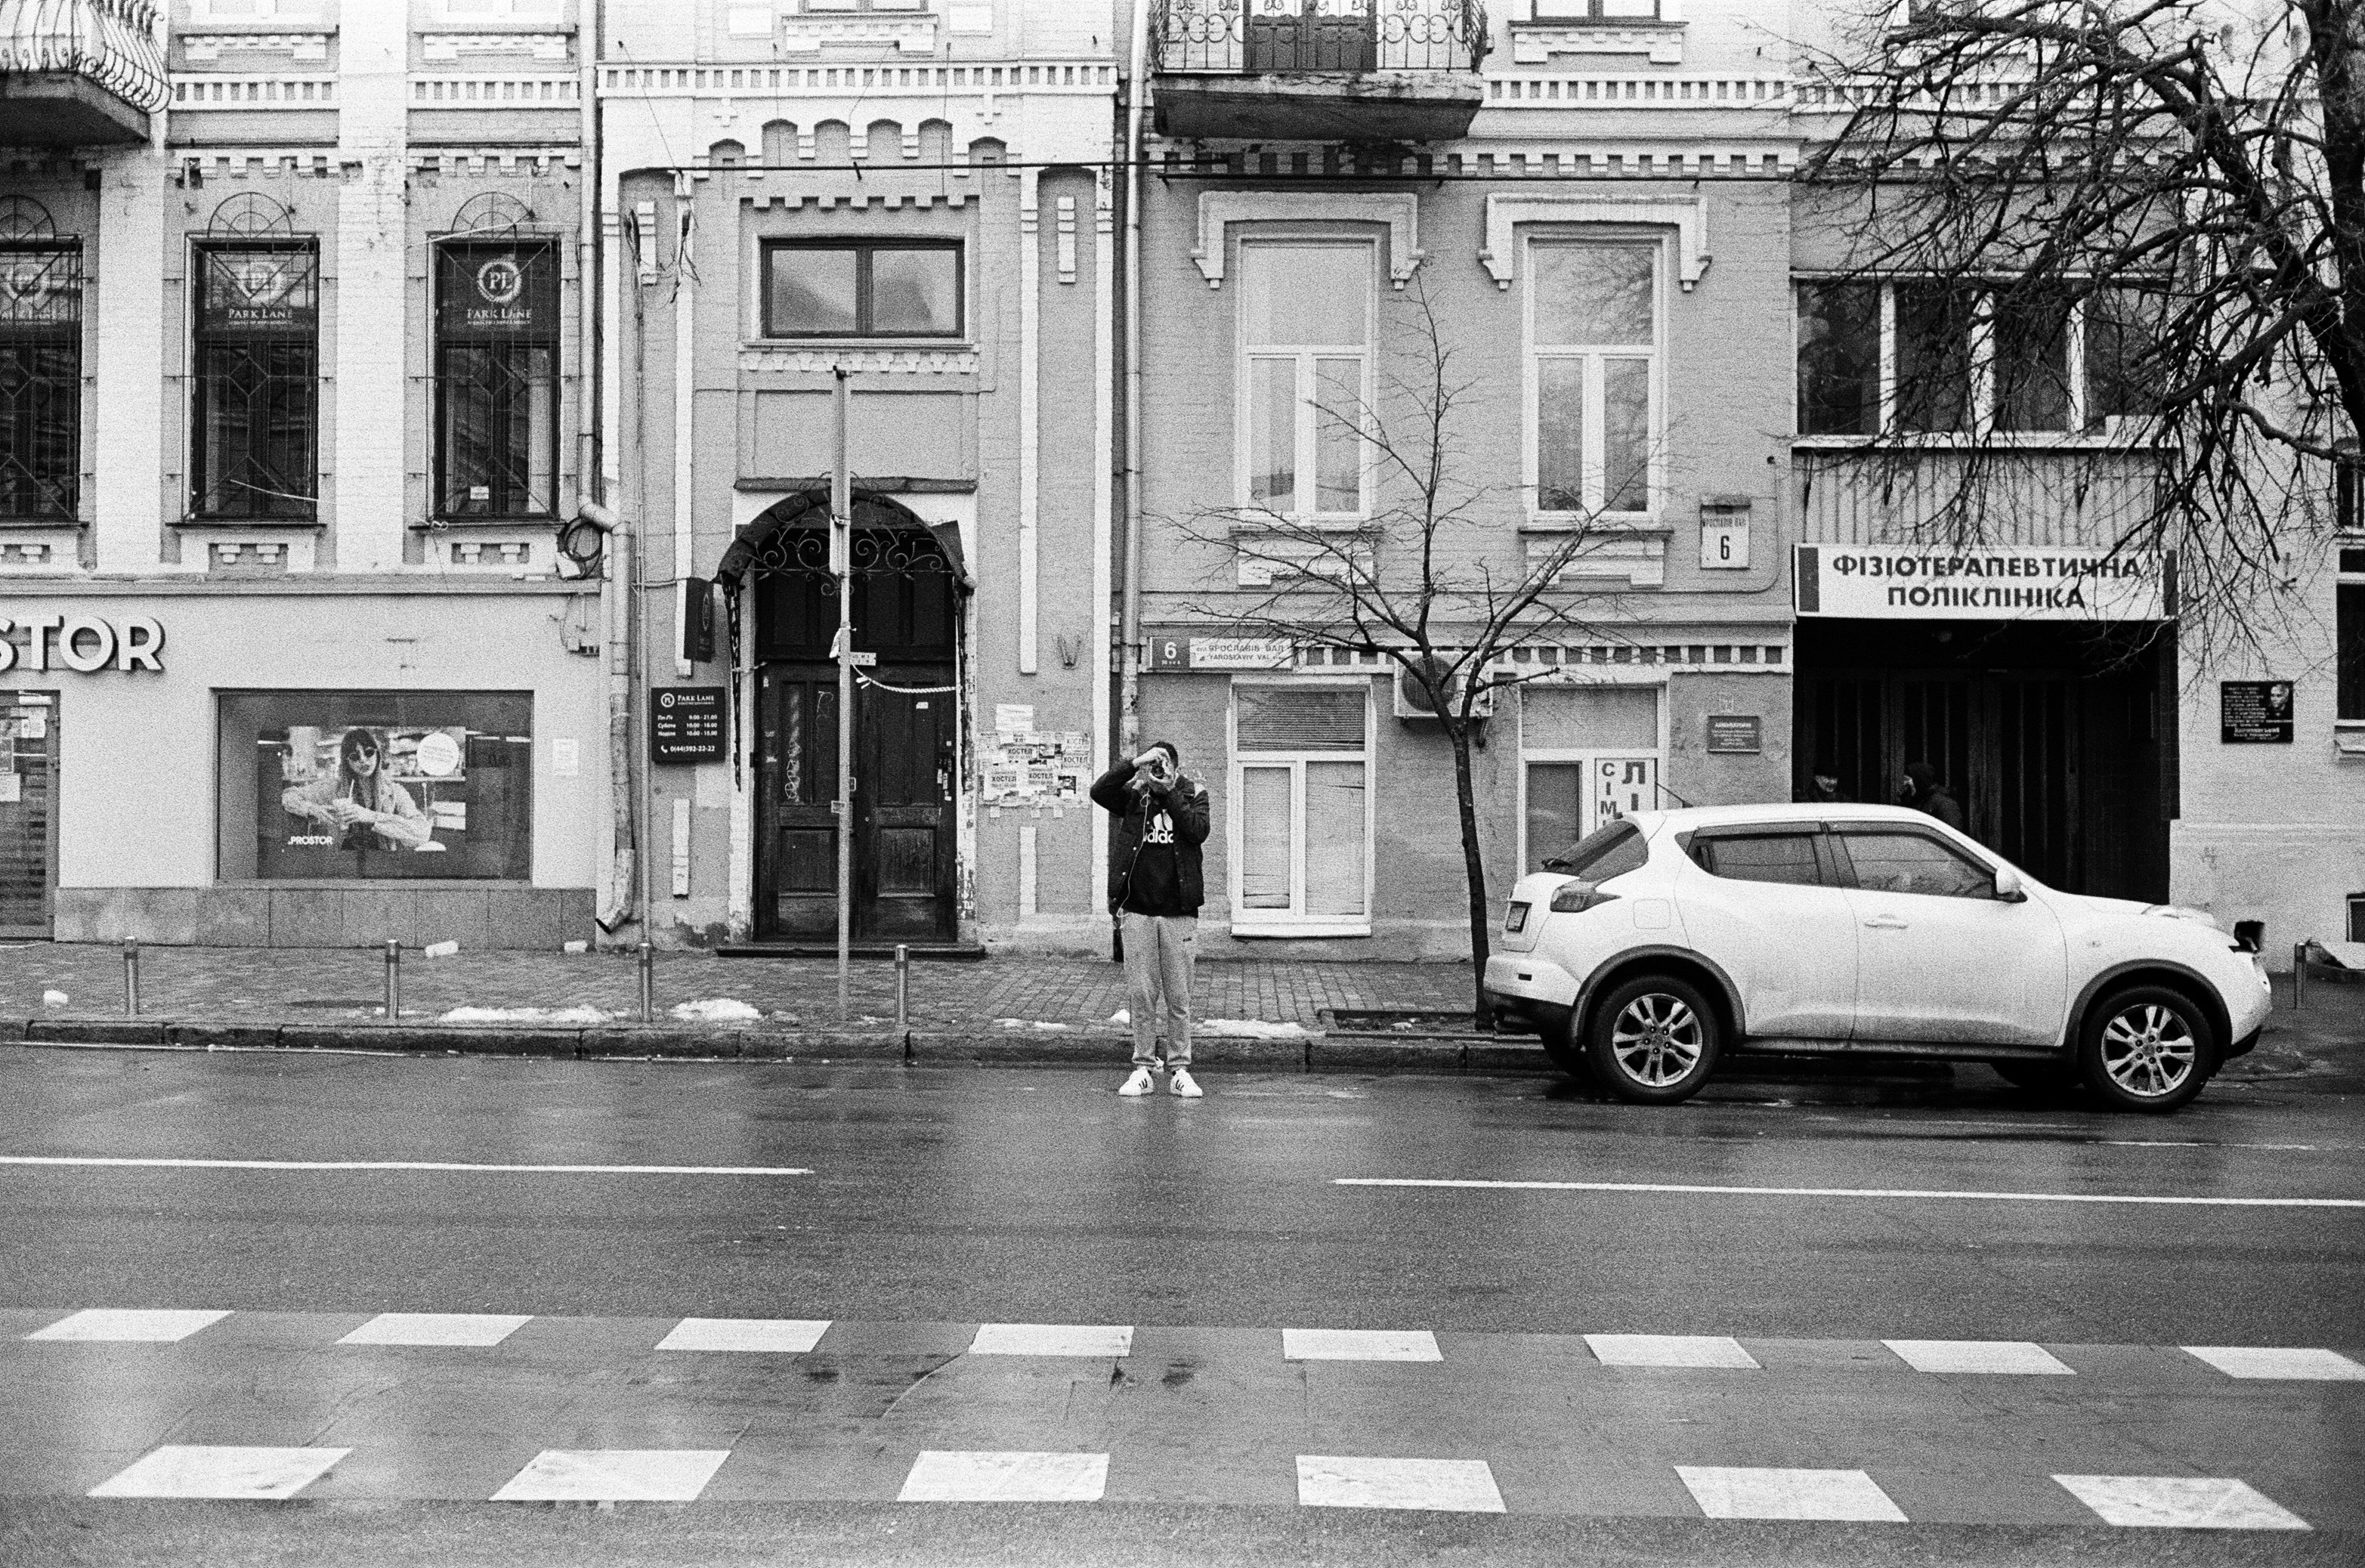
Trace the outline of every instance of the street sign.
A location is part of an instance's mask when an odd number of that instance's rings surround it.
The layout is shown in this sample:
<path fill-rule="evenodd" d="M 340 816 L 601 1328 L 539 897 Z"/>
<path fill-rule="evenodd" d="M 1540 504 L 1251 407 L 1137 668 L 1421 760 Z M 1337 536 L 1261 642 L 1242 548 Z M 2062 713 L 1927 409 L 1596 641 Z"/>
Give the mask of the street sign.
<path fill-rule="evenodd" d="M 872 650 L 850 650 L 846 655 L 851 666 L 857 668 L 876 667 L 879 656 L 877 652 Z"/>
<path fill-rule="evenodd" d="M 720 761 L 725 757 L 724 716 L 724 689 L 716 687 L 652 689 L 648 726 L 652 762 L 657 764 L 691 764 Z"/>

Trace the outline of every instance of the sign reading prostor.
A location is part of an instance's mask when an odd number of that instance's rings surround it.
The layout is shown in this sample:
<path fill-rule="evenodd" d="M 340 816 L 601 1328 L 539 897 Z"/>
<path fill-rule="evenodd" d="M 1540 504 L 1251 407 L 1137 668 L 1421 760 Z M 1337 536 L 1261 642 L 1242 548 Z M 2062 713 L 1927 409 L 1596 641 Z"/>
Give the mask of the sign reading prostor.
<path fill-rule="evenodd" d="M 133 615 L 114 620 L 86 615 L 0 615 L 0 672 L 20 669 L 43 673 L 54 668 L 79 673 L 163 671 L 161 656 L 165 633 L 156 619 Z"/>

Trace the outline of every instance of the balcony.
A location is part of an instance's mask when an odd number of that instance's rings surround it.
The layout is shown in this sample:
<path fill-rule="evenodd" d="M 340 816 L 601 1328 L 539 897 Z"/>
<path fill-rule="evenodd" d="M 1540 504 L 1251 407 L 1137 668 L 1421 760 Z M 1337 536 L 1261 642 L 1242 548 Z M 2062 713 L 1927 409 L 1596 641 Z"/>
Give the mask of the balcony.
<path fill-rule="evenodd" d="M 1175 138 L 1397 144 L 1450 140 L 1465 135 L 1484 96 L 1478 68 L 1489 46 L 1487 16 L 1476 0 L 1160 0 L 1154 10 L 1150 42 L 1155 70 L 1155 123 L 1160 134 Z"/>
<path fill-rule="evenodd" d="M 1951 541 L 1995 545 L 2104 546 L 2136 534 L 2159 506 L 2165 455 L 2153 448 L 2074 442 L 2055 447 L 1893 448 L 1800 447 L 1792 454 L 1799 543 L 1870 545 Z"/>
<path fill-rule="evenodd" d="M 163 109 L 170 93 L 157 33 L 155 0 L 0 0 L 0 145 L 60 147 L 134 144 L 148 139 L 150 116 Z"/>

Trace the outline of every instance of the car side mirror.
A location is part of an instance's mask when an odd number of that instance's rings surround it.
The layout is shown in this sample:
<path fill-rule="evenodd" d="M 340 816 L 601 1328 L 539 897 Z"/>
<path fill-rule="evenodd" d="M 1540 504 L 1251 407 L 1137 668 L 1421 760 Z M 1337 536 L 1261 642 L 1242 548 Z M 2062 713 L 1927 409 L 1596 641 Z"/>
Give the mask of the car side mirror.
<path fill-rule="evenodd" d="M 2025 902 L 2026 896 L 2023 881 L 2018 872 L 2009 865 L 1997 868 L 1994 877 L 1994 895 L 1999 901 L 2013 902 Z"/>

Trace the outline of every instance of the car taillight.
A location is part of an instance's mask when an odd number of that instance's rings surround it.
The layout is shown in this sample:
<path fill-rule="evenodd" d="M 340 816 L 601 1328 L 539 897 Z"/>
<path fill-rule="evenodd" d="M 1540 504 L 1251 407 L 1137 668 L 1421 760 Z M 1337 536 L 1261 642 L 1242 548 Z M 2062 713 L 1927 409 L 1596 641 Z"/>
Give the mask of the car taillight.
<path fill-rule="evenodd" d="M 1508 904 L 1504 927 L 1507 934 L 1519 934 L 1522 932 L 1531 905 L 1524 902 L 1513 902 Z"/>
<path fill-rule="evenodd" d="M 1572 883 L 1563 887 L 1554 893 L 1549 908 L 1554 913 L 1578 913 L 1615 900 L 1616 896 L 1582 883 Z"/>

